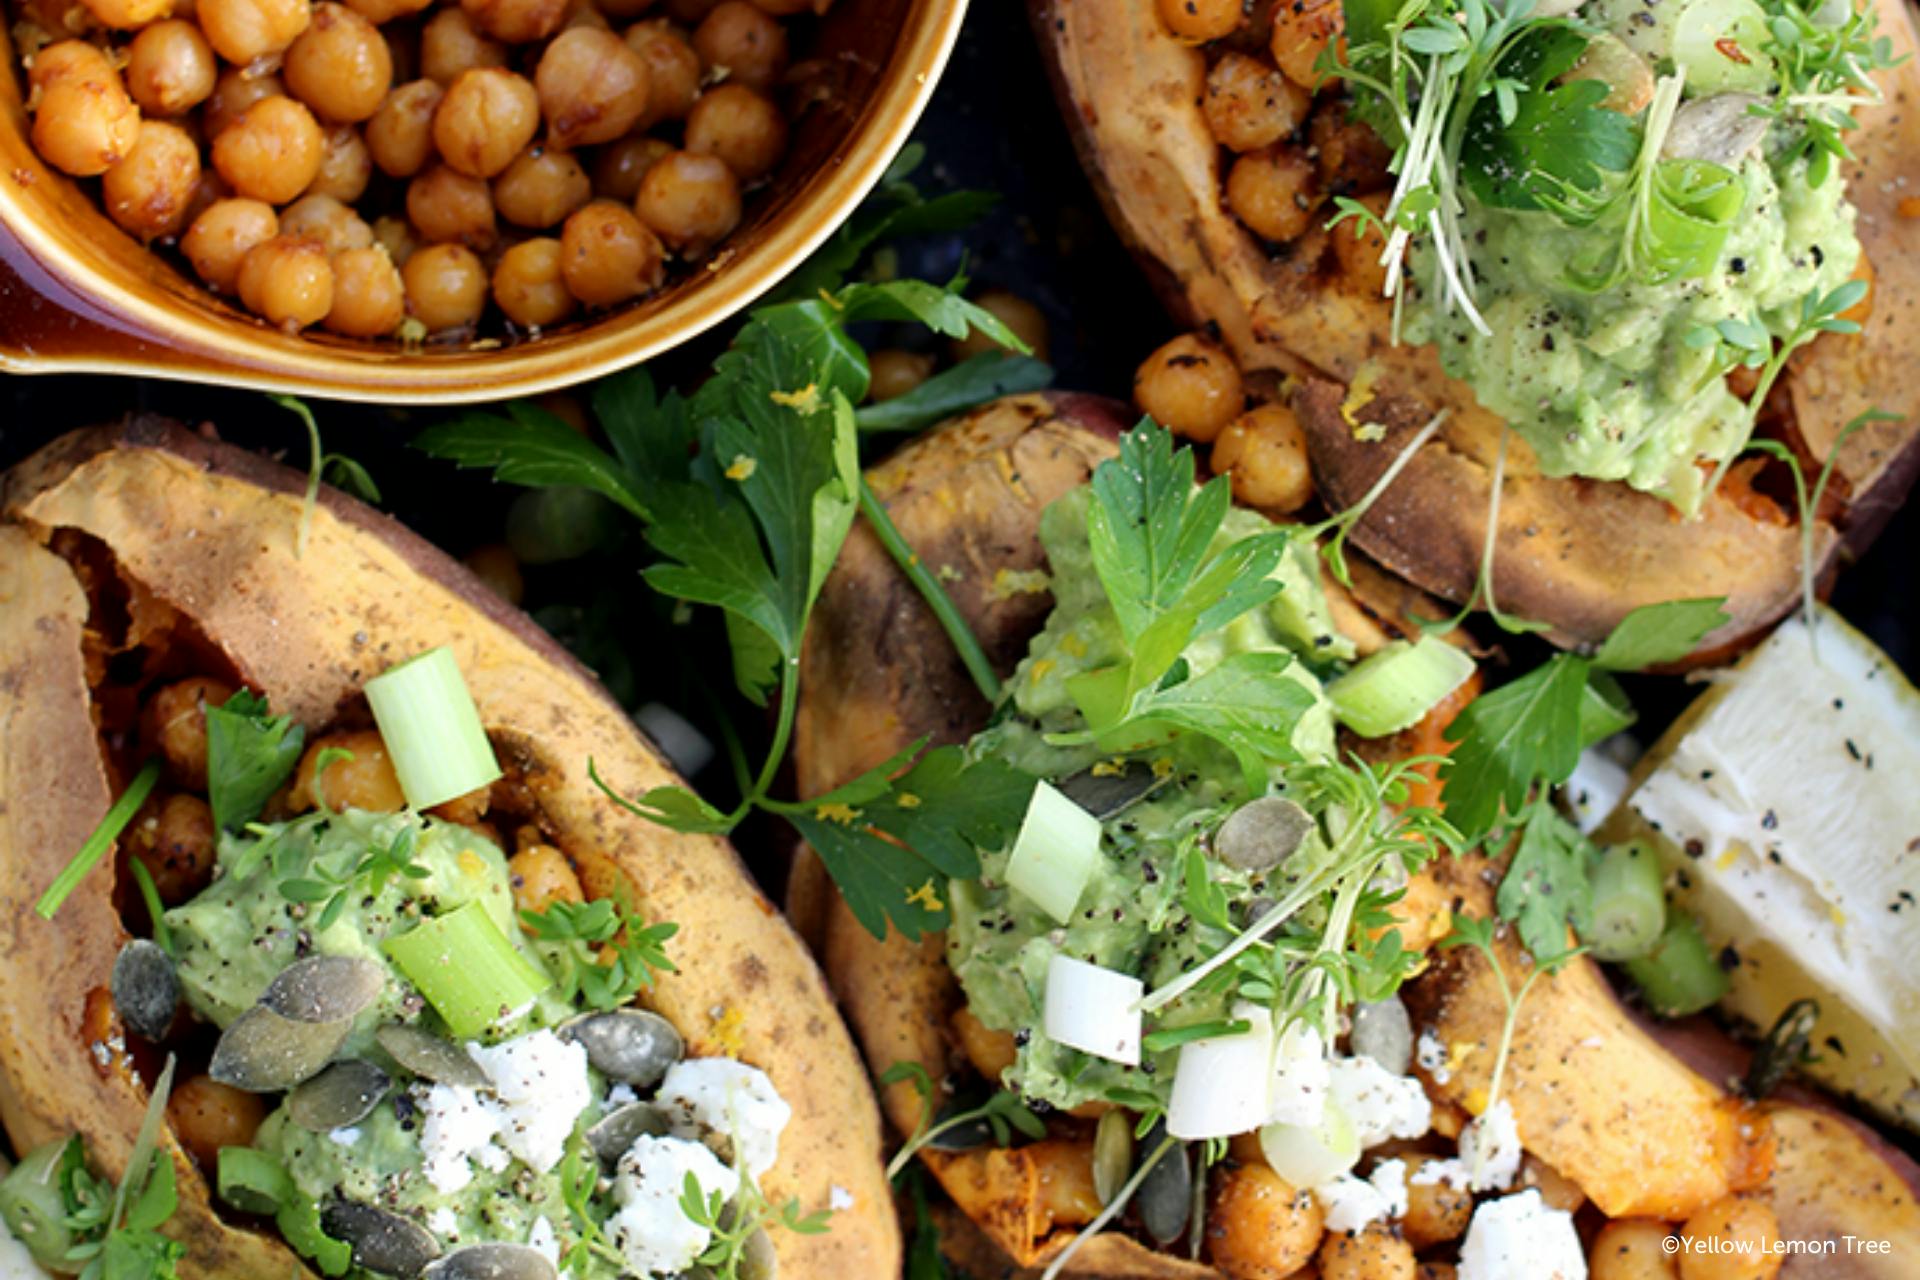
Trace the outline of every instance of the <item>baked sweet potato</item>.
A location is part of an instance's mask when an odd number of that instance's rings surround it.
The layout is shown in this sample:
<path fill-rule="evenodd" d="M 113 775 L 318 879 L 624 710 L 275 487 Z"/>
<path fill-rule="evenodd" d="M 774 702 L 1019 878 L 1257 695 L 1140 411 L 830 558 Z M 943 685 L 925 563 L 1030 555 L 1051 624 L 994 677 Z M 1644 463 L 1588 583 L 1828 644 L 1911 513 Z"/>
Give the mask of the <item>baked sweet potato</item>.
<path fill-rule="evenodd" d="M 1354 541 L 1390 569 L 1441 596 L 1463 601 L 1474 590 L 1500 427 L 1463 385 L 1444 376 L 1431 349 L 1390 345 L 1387 302 L 1335 277 L 1325 234 L 1311 230 L 1284 252 L 1272 253 L 1222 206 L 1223 154 L 1203 115 L 1207 56 L 1168 34 L 1154 0 L 1031 0 L 1031 13 L 1079 152 L 1114 222 L 1182 323 L 1212 326 L 1246 368 L 1288 374 L 1310 443 L 1317 487 L 1328 505 L 1341 509 L 1360 498 L 1415 428 L 1446 407 L 1453 416 L 1356 528 Z M 1717 650 L 1760 629 L 1793 606 L 1802 552 L 1791 512 L 1734 480 L 1693 521 L 1680 521 L 1662 501 L 1620 485 L 1541 476 L 1522 441 L 1510 445 L 1499 515 L 1496 593 L 1502 609 L 1549 622 L 1562 644 L 1597 642 L 1635 606 L 1676 598 L 1726 596 L 1731 620 L 1702 643 Z M 1819 519 L 1813 547 L 1823 569 L 1872 538 L 1920 469 L 1920 382 L 1914 375 L 1920 220 L 1903 215 L 1904 181 L 1920 150 L 1920 62 L 1880 74 L 1887 102 L 1860 112 L 1862 128 L 1848 138 L 1859 160 L 1846 166 L 1863 244 L 1877 280 L 1864 335 L 1822 338 L 1795 360 L 1785 382 L 1797 438 L 1816 468 L 1846 422 L 1875 405 L 1900 419 L 1859 430 L 1840 448 L 1834 471 L 1839 499 Z M 1898 55 L 1915 49 L 1911 14 L 1902 0 L 1872 0 Z M 1364 421 L 1391 427 L 1385 441 L 1358 442 L 1353 427 Z M 1249 10 L 1256 32 L 1269 6 Z"/>
<path fill-rule="evenodd" d="M 451 646 L 527 814 L 570 859 L 590 897 L 625 892 L 647 917 L 678 922 L 678 973 L 660 976 L 648 1001 L 684 1033 L 694 1054 L 728 1054 L 763 1067 L 795 1110 L 765 1190 L 816 1210 L 841 1205 L 827 1234 L 773 1233 L 783 1276 L 803 1278 L 884 1274 L 898 1267 L 898 1229 L 880 1164 L 878 1116 L 863 1071 L 814 963 L 722 840 L 672 834 L 609 805 L 586 776 L 590 759 L 611 784 L 631 791 L 670 781 L 670 769 L 585 669 L 465 570 L 393 521 L 333 491 L 321 493 L 303 553 L 296 555 L 303 476 L 168 424 L 147 420 L 65 436 L 0 479 L 0 942 L 0 1116 L 18 1150 L 76 1132 L 104 1174 L 121 1177 L 147 1101 L 105 993 L 116 954 L 125 941 L 110 862 L 88 875 L 51 924 L 33 915 L 33 902 L 104 815 L 118 783 L 95 727 L 119 714 L 96 697 L 109 656 L 199 662 L 255 689 L 307 727 L 328 725 L 380 670 L 427 647 Z M 203 1177 L 168 1133 L 182 1200 L 169 1228 L 188 1248 L 185 1275 L 233 1278 L 306 1274 L 279 1238 L 222 1216 Z"/>

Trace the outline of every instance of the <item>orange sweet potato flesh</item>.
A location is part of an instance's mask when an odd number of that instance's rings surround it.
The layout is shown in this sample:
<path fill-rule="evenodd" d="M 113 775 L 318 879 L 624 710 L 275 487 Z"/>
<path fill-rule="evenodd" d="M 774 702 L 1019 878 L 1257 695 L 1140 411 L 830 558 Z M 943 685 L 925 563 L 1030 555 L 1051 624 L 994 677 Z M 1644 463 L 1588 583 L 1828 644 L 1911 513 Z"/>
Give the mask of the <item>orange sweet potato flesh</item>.
<path fill-rule="evenodd" d="M 86 663 L 89 598 L 69 562 L 46 548 L 55 531 L 78 530 L 105 543 L 123 576 L 186 617 L 233 672 L 311 730 L 329 724 L 372 674 L 429 646 L 451 646 L 496 745 L 533 795 L 540 821 L 575 863 L 591 895 L 626 890 L 647 918 L 677 921 L 676 974 L 661 976 L 649 1002 L 684 1031 L 694 1055 L 728 1053 L 765 1068 L 796 1111 L 765 1189 L 776 1203 L 795 1195 L 808 1210 L 828 1208 L 837 1188 L 853 1196 L 824 1235 L 774 1232 L 782 1275 L 812 1280 L 893 1273 L 900 1263 L 898 1228 L 880 1160 L 880 1120 L 863 1068 L 815 964 L 723 840 L 674 834 L 611 807 L 586 777 L 590 758 L 612 785 L 631 792 L 672 781 L 671 771 L 589 673 L 457 564 L 389 519 L 331 490 L 321 496 L 303 555 L 294 555 L 304 476 L 161 422 L 147 421 L 68 435 L 0 478 L 0 955 L 0 1116 L 17 1149 L 78 1131 L 102 1173 L 121 1176 L 146 1104 L 145 1090 L 113 1055 L 110 1029 L 88 1023 L 126 933 L 114 908 L 111 859 L 87 877 L 51 924 L 32 915 L 33 902 L 103 816 L 113 792 L 92 722 Z M 236 1280 L 306 1274 L 277 1236 L 236 1225 L 213 1212 L 207 1185 L 168 1137 L 180 1174 L 181 1207 L 169 1227 L 189 1248 L 182 1276 Z"/>
<path fill-rule="evenodd" d="M 1468 597 L 1477 574 L 1500 424 L 1440 369 L 1431 349 L 1391 346 L 1387 304 L 1330 278 L 1318 233 L 1273 256 L 1223 207 L 1221 154 L 1199 109 L 1206 70 L 1204 54 L 1169 37 L 1151 0 L 1031 0 L 1030 8 L 1071 130 L 1114 224 L 1145 264 L 1159 292 L 1183 323 L 1212 325 L 1246 368 L 1290 375 L 1322 496 L 1335 508 L 1356 502 L 1414 429 L 1445 407 L 1453 416 L 1355 530 L 1355 543 L 1422 588 L 1457 601 Z M 1549 621 L 1560 644 L 1597 642 L 1628 610 L 1673 598 L 1727 596 L 1730 621 L 1703 641 L 1702 652 L 1718 650 L 1756 632 L 1794 606 L 1801 554 L 1797 532 L 1770 503 L 1723 492 L 1696 521 L 1681 522 L 1663 502 L 1620 485 L 1541 476 L 1523 442 L 1509 448 L 1500 512 L 1495 594 L 1504 610 Z M 1866 329 L 1860 337 L 1825 336 L 1795 360 L 1786 382 L 1799 436 L 1812 459 L 1825 459 L 1845 422 L 1876 405 L 1901 419 L 1860 430 L 1840 448 L 1834 472 L 1845 495 L 1815 531 L 1819 566 L 1832 566 L 1843 543 L 1857 551 L 1878 529 L 1920 470 L 1920 220 L 1900 216 L 1899 203 L 1920 146 L 1920 64 L 1910 59 L 1882 76 L 1887 102 L 1860 112 L 1862 128 L 1848 138 L 1859 159 L 1846 167 L 1863 243 L 1877 279 Z M 1902 0 L 1872 0 L 1898 55 L 1915 50 L 1912 18 Z M 1356 442 L 1344 405 L 1359 419 L 1397 428 L 1384 442 Z"/>

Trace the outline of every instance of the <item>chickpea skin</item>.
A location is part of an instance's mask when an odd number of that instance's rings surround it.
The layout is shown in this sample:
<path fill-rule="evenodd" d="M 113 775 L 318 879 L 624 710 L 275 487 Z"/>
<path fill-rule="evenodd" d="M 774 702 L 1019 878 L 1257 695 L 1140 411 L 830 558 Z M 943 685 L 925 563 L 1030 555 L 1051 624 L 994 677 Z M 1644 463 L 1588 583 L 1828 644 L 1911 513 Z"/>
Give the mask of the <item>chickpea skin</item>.
<path fill-rule="evenodd" d="M 437 10 L 422 28 L 420 47 L 420 75 L 445 87 L 449 85 L 465 70 L 483 67 L 501 67 L 507 65 L 506 47 L 482 34 L 462 9 L 450 7 Z"/>
<path fill-rule="evenodd" d="M 1252 233 L 1275 243 L 1286 243 L 1305 233 L 1321 200 L 1314 165 L 1302 149 L 1285 143 L 1240 155 L 1230 168 L 1226 186 L 1226 202 L 1231 211 Z"/>
<path fill-rule="evenodd" d="M 476 68 L 463 72 L 449 87 L 434 114 L 432 128 L 435 147 L 448 166 L 469 177 L 490 178 L 500 173 L 532 140 L 540 123 L 539 100 L 534 85 L 523 77 L 499 68 Z"/>
<path fill-rule="evenodd" d="M 659 159 L 645 174 L 634 206 L 637 214 L 670 248 L 689 257 L 703 252 L 735 229 L 741 219 L 741 200 L 737 179 L 721 159 L 677 150 Z"/>
<path fill-rule="evenodd" d="M 129 155 L 139 139 L 140 114 L 117 73 L 97 47 L 82 41 L 70 40 L 44 47 L 33 58 L 29 81 L 38 97 L 31 132 L 32 145 L 41 157 L 56 168 L 75 177 L 97 177 Z"/>
<path fill-rule="evenodd" d="M 485 310 L 489 283 L 485 268 L 476 254 L 460 244 L 435 244 L 416 250 L 407 259 L 402 269 L 409 313 L 434 334 L 460 329 L 476 324 Z"/>
<path fill-rule="evenodd" d="M 138 30 L 168 15 L 173 7 L 173 0 L 81 0 L 84 6 L 102 26 L 112 29 L 126 31 Z"/>
<path fill-rule="evenodd" d="M 320 128 L 306 106 L 282 95 L 259 100 L 214 140 L 212 151 L 214 168 L 237 194 L 276 205 L 291 201 L 307 189 L 319 172 L 324 146 Z"/>
<path fill-rule="evenodd" d="M 1263 1164 L 1237 1164 L 1218 1169 L 1205 1232 L 1207 1257 L 1234 1280 L 1285 1280 L 1311 1261 L 1323 1235 L 1322 1211 L 1311 1193 L 1296 1189 Z"/>
<path fill-rule="evenodd" d="M 626 134 L 640 119 L 649 106 L 650 83 L 647 62 L 625 42 L 610 31 L 581 26 L 564 32 L 547 46 L 534 73 L 539 105 L 547 123 L 549 141 L 557 147 L 568 148 L 610 142 Z"/>
<path fill-rule="evenodd" d="M 787 32 L 781 24 L 745 0 L 724 0 L 702 20 L 692 36 L 692 45 L 708 69 L 726 68 L 728 81 L 770 93 L 787 70 L 788 56 Z"/>
<path fill-rule="evenodd" d="M 1278 403 L 1257 406 L 1228 424 L 1215 439 L 1210 463 L 1216 472 L 1230 475 L 1234 497 L 1244 504 L 1282 515 L 1298 511 L 1314 494 L 1304 432 L 1290 407 Z"/>
<path fill-rule="evenodd" d="M 713 155 L 724 161 L 742 183 L 751 183 L 772 172 L 787 148 L 788 129 L 784 116 L 770 99 L 743 84 L 720 84 L 699 97 L 686 121 L 685 136 L 686 149 L 696 154 Z"/>
<path fill-rule="evenodd" d="M 145 242 L 172 235 L 181 230 L 200 178 L 199 149 L 190 136 L 178 126 L 164 121 L 142 121 L 136 143 L 128 156 L 102 176 L 102 195 L 108 214 L 121 228 Z"/>
<path fill-rule="evenodd" d="M 366 124 L 363 138 L 373 163 L 391 178 L 410 178 L 422 170 L 433 156 L 432 120 L 445 92 L 434 80 L 420 79 L 398 87 L 389 93 Z"/>
<path fill-rule="evenodd" d="M 568 0 L 461 0 L 461 7 L 479 30 L 507 44 L 524 44 L 543 39 L 559 30 L 567 15 Z"/>
<path fill-rule="evenodd" d="M 609 201 L 593 201 L 567 218 L 562 234 L 562 273 L 567 289 L 579 302 L 590 307 L 609 307 L 658 290 L 664 278 L 663 250 L 658 240 L 625 205 Z"/>
<path fill-rule="evenodd" d="M 172 19 L 152 24 L 139 32 L 129 47 L 125 79 L 129 94 L 148 116 L 177 116 L 190 111 L 213 94 L 218 70 L 211 47 L 196 25 L 188 21 Z"/>
<path fill-rule="evenodd" d="M 495 211 L 510 224 L 531 229 L 545 229 L 557 225 L 592 199 L 592 185 L 578 161 L 568 152 L 537 145 L 518 156 L 492 184 Z"/>
<path fill-rule="evenodd" d="M 369 247 L 373 242 L 371 228 L 353 209 L 331 197 L 309 194 L 280 211 L 281 234 L 319 239 L 329 255 Z"/>
<path fill-rule="evenodd" d="M 1595 1237 L 1589 1253 L 1589 1280 L 1677 1280 L 1678 1274 L 1676 1255 L 1669 1252 L 1671 1239 L 1677 1232 L 1670 1224 L 1650 1219 L 1622 1219 L 1608 1221 Z"/>
<path fill-rule="evenodd" d="M 386 40 L 370 20 L 340 3 L 323 3 L 314 7 L 311 23 L 286 52 L 282 73 L 289 92 L 329 121 L 355 124 L 371 117 L 389 92 L 393 72 L 392 55 Z"/>
<path fill-rule="evenodd" d="M 241 262 L 236 282 L 243 305 L 270 323 L 291 332 L 316 324 L 328 314 L 333 302 L 333 273 L 324 243 L 315 238 L 278 235 L 250 249 Z"/>
<path fill-rule="evenodd" d="M 513 323 L 529 329 L 540 328 L 556 324 L 571 314 L 577 304 L 564 279 L 562 242 L 548 237 L 539 237 L 516 244 L 502 256 L 493 273 L 492 284 L 494 301 Z"/>
<path fill-rule="evenodd" d="M 1203 443 L 1211 443 L 1221 431 L 1244 411 L 1244 389 L 1240 372 L 1230 354 L 1219 344 L 1198 334 L 1188 334 L 1175 338 L 1151 354 L 1135 374 L 1134 399 L 1140 410 L 1176 434 Z"/>
<path fill-rule="evenodd" d="M 196 218 L 181 241 L 181 249 L 205 284 L 217 292 L 235 293 L 240 264 L 251 249 L 278 234 L 278 218 L 273 208 L 264 202 L 241 198 L 217 200 Z"/>
<path fill-rule="evenodd" d="M 309 744 L 301 759 L 289 797 L 290 806 L 297 812 L 320 807 L 336 812 L 348 809 L 385 813 L 402 811 L 407 805 L 380 733 L 368 729 L 333 732 Z M 321 755 L 331 753 L 323 771 L 319 769 Z"/>
<path fill-rule="evenodd" d="M 421 238 L 430 243 L 456 241 L 480 252 L 490 249 L 498 239 L 491 193 L 486 182 L 458 173 L 444 165 L 438 165 L 413 179 L 408 188 L 406 204 L 408 216 Z"/>
<path fill-rule="evenodd" d="M 1237 153 L 1266 147 L 1295 132 L 1306 120 L 1313 101 L 1309 92 L 1292 83 L 1272 65 L 1240 53 L 1230 52 L 1215 63 L 1208 75 L 1202 110 L 1214 139 Z"/>
<path fill-rule="evenodd" d="M 215 51 L 236 67 L 244 68 L 264 57 L 285 51 L 307 27 L 311 19 L 311 0 L 197 0 L 194 13 L 204 35 Z"/>
<path fill-rule="evenodd" d="M 1319 80 L 1317 66 L 1321 55 L 1344 31 L 1344 11 L 1340 0 L 1274 0 L 1269 50 L 1275 62 L 1291 81 L 1311 92 Z"/>
<path fill-rule="evenodd" d="M 368 339 L 391 335 L 406 317 L 405 294 L 403 279 L 384 248 L 376 246 L 339 251 L 333 255 L 334 289 L 333 304 L 323 322 L 324 327 L 343 336 Z"/>

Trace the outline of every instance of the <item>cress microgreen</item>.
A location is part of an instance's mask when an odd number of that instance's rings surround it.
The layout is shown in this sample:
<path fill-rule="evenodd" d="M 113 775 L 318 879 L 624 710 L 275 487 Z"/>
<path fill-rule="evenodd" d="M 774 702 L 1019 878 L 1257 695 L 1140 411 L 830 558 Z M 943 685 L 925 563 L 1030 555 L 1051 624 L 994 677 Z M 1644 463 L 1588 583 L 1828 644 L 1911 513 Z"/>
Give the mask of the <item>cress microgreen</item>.
<path fill-rule="evenodd" d="M 519 914 L 566 1001 L 600 1009 L 616 1009 L 629 1003 L 644 988 L 651 988 L 657 972 L 677 973 L 665 946 L 679 931 L 671 921 L 648 925 L 641 917 L 607 897 L 581 903 L 556 900 L 540 911 L 524 910 Z"/>
<path fill-rule="evenodd" d="M 1543 976 L 1553 974 L 1583 952 L 1584 947 L 1560 948 L 1546 954 L 1535 954 L 1530 972 L 1517 989 L 1511 983 L 1496 943 L 1497 922 L 1484 917 L 1461 915 L 1455 917 L 1453 931 L 1436 945 L 1444 951 L 1470 946 L 1480 953 L 1492 972 L 1502 996 L 1505 1011 L 1500 1039 L 1482 1114 L 1490 1110 L 1498 1099 L 1522 1004 L 1536 982 Z"/>
<path fill-rule="evenodd" d="M 1016 1131 L 1033 1140 L 1046 1136 L 1045 1124 L 1025 1103 L 1017 1092 L 998 1090 L 979 1105 L 936 1119 L 935 1087 L 929 1073 L 918 1062 L 902 1061 L 895 1063 L 879 1076 L 883 1086 L 910 1082 L 922 1101 L 922 1113 L 915 1130 L 895 1153 L 886 1170 L 889 1180 L 898 1179 L 908 1168 L 914 1156 L 941 1136 L 969 1125 L 983 1125 L 996 1145 L 1009 1146 Z"/>
<path fill-rule="evenodd" d="M 389 884 L 403 879 L 424 880 L 432 873 L 413 858 L 419 831 L 410 824 L 398 830 L 387 844 L 369 849 L 357 857 L 350 855 L 331 864 L 317 857 L 304 869 L 305 873 L 288 876 L 278 882 L 279 893 L 290 902 L 320 908 L 312 927 L 317 933 L 330 929 L 357 898 L 380 894 Z"/>
<path fill-rule="evenodd" d="M 704 1193 L 696 1175 L 687 1173 L 679 1204 L 688 1221 L 709 1231 L 711 1239 L 696 1261 L 718 1280 L 737 1280 L 757 1249 L 755 1237 L 773 1225 L 801 1235 L 817 1235 L 829 1230 L 830 1210 L 805 1213 L 796 1196 L 776 1206 L 768 1203 L 753 1180 L 742 1176 L 738 1193 L 730 1204 L 720 1192 Z"/>
<path fill-rule="evenodd" d="M 81 1280 L 177 1280 L 176 1264 L 186 1255 L 185 1246 L 160 1232 L 179 1205 L 172 1157 L 158 1145 L 176 1064 L 170 1054 L 154 1085 L 142 1123 L 129 1154 L 126 1175 L 117 1187 L 87 1172 L 83 1145 L 78 1136 L 68 1139 L 61 1153 L 56 1179 L 65 1210 L 63 1225 L 71 1242 L 60 1257 L 44 1260 L 62 1271 L 77 1271 Z"/>

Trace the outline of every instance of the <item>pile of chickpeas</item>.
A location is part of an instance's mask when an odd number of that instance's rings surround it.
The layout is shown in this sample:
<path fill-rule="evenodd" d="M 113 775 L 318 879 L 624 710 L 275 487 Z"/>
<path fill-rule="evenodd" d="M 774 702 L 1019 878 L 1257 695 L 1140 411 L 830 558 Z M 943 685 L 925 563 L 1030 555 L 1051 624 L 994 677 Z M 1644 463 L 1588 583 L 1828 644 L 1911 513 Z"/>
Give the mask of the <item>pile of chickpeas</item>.
<path fill-rule="evenodd" d="M 13 33 L 29 75 L 33 146 L 47 163 L 77 178 L 95 179 L 108 216 L 146 244 L 175 245 L 202 282 L 289 332 L 317 325 L 350 338 L 472 339 L 492 302 L 514 331 L 538 331 L 585 309 L 614 307 L 658 290 L 670 267 L 705 258 L 742 222 L 743 196 L 769 177 L 788 147 L 788 118 L 776 98 L 789 79 L 789 20 L 825 9 L 830 0 L 463 0 L 438 6 L 422 0 L 27 0 Z"/>

